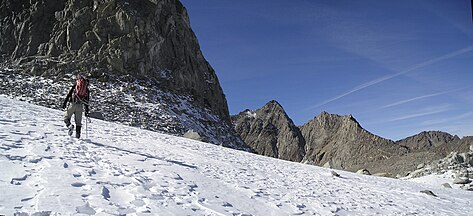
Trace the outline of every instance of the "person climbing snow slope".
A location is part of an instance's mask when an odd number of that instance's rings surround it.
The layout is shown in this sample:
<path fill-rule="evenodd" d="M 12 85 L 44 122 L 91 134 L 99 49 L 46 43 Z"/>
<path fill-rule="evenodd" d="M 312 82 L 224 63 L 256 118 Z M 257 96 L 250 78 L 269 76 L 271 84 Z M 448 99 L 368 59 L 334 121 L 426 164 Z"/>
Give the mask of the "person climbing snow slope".
<path fill-rule="evenodd" d="M 64 116 L 64 121 L 68 130 L 69 135 L 73 135 L 74 126 L 71 122 L 72 115 L 74 115 L 76 128 L 76 138 L 80 138 L 82 123 L 82 115 L 85 110 L 85 116 L 88 117 L 89 115 L 89 101 L 90 93 L 88 87 L 90 81 L 81 75 L 77 75 L 77 81 L 72 87 L 66 97 L 63 103 L 63 109 L 67 109 Z"/>

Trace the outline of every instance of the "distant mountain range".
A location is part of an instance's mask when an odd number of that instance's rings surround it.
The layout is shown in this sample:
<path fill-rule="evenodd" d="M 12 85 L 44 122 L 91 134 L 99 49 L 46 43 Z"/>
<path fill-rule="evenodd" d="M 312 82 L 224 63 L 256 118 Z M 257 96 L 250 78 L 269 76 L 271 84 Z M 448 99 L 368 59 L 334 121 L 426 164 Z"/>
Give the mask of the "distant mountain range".
<path fill-rule="evenodd" d="M 295 126 L 293 122 L 278 102 L 270 101 L 260 109 L 254 110 L 246 110 L 232 117 L 235 129 L 242 139 L 259 154 L 297 162 L 312 164 L 321 166 L 325 165 L 333 168 L 354 171 L 361 169 L 367 169 L 373 173 L 384 173 L 388 176 L 405 175 L 416 169 L 419 164 L 443 158 L 452 151 L 467 152 L 473 143 L 473 137 L 460 138 L 441 131 L 433 131 L 425 132 L 397 141 L 389 140 L 373 134 L 363 128 L 352 115 L 343 116 L 324 112 L 300 127 Z"/>

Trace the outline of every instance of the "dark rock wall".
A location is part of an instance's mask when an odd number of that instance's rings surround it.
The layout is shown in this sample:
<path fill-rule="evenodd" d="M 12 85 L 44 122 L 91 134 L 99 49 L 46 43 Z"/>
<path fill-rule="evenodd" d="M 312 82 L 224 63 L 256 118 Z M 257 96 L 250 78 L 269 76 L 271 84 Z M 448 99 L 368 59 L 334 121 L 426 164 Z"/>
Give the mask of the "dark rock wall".
<path fill-rule="evenodd" d="M 14 63 L 23 66 L 23 70 L 36 75 L 59 76 L 71 71 L 81 71 L 103 79 L 111 75 L 149 80 L 155 82 L 158 88 L 182 94 L 191 95 L 197 105 L 208 108 L 228 122 L 230 121 L 226 100 L 215 72 L 202 55 L 198 42 L 191 28 L 187 12 L 178 0 L 145 0 L 141 1 L 107 0 L 3 0 L 0 6 L 0 35 L 2 39 L 0 43 L 0 53 L 3 62 Z M 37 56 L 50 57 L 57 62 L 49 61 L 39 69 L 25 63 L 37 60 Z"/>
<path fill-rule="evenodd" d="M 334 168 L 355 171 L 362 168 L 374 168 L 372 167 L 367 167 L 368 164 L 383 160 L 406 153 L 402 148 L 394 144 L 394 142 L 375 135 L 363 129 L 355 119 L 351 115 L 343 116 L 323 112 L 318 116 L 301 127 L 301 131 L 306 143 L 306 154 L 303 161 L 310 164 L 321 165 L 330 162 L 333 164 Z"/>
<path fill-rule="evenodd" d="M 253 111 L 247 110 L 232 118 L 236 130 L 245 143 L 253 149 L 257 153 L 263 155 L 287 160 L 300 162 L 304 154 L 304 140 L 298 128 L 287 115 L 281 105 L 275 101 L 271 101 L 260 109 Z"/>

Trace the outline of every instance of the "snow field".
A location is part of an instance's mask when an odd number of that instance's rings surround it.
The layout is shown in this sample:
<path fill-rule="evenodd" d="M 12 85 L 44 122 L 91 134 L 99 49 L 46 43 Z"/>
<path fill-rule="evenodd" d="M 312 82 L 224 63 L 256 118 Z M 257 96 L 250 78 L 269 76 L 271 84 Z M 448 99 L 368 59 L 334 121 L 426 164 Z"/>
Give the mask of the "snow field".
<path fill-rule="evenodd" d="M 12 100 L 0 95 L 0 214 L 9 215 L 21 213 L 44 215 L 252 215 L 470 215 L 473 211 L 472 192 L 393 179 L 359 175 L 339 170 L 340 178 L 332 176 L 329 169 L 274 159 L 218 146 L 93 119 L 88 125 L 88 139 L 85 134 L 85 123 L 81 140 L 68 136 L 62 118 L 63 112 Z M 421 190 L 432 190 L 438 197 L 422 194 Z"/>

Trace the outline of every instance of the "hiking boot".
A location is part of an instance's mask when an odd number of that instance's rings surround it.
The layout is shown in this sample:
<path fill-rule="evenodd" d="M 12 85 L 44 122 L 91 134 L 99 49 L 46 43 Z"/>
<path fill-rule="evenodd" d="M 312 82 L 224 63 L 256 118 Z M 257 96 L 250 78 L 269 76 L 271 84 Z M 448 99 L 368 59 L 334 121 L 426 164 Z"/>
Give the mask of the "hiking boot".
<path fill-rule="evenodd" d="M 71 125 L 67 126 L 68 130 L 68 135 L 70 135 L 70 137 L 73 133 L 74 127 L 74 125 L 70 124 Z"/>
<path fill-rule="evenodd" d="M 76 138 L 80 138 L 81 128 L 81 126 L 77 126 L 76 129 Z"/>

